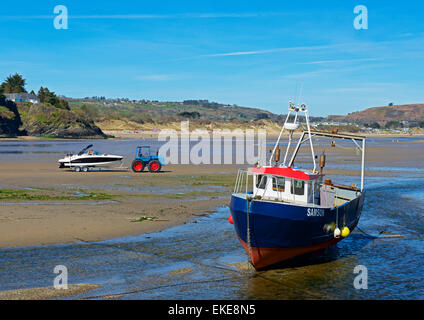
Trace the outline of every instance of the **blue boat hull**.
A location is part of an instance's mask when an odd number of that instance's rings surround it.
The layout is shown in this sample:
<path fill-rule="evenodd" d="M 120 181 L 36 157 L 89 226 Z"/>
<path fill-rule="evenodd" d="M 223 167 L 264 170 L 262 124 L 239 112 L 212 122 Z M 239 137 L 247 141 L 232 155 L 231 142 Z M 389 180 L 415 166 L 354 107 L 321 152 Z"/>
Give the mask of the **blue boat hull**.
<path fill-rule="evenodd" d="M 363 191 L 358 197 L 336 208 L 320 208 L 295 205 L 279 202 L 256 200 L 247 201 L 244 194 L 232 194 L 230 206 L 232 218 L 237 236 L 242 244 L 256 269 L 260 269 L 296 256 L 322 249 L 337 243 L 343 238 L 334 238 L 334 230 L 337 225 L 341 230 L 345 225 L 352 231 L 356 226 L 360 217 L 364 200 Z"/>

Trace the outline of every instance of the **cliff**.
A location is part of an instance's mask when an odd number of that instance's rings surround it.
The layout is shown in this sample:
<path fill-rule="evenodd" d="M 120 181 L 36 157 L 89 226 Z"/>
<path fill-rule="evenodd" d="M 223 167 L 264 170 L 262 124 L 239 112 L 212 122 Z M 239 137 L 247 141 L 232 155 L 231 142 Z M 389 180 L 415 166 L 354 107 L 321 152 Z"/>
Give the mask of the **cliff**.
<path fill-rule="evenodd" d="M 4 96 L 0 95 L 0 136 L 7 137 L 12 137 L 23 134 L 19 129 L 22 123 L 19 112 L 18 112 L 16 104 L 12 102 L 5 100 Z"/>
<path fill-rule="evenodd" d="M 95 125 L 93 121 L 85 117 L 83 114 L 69 110 L 58 108 L 47 104 L 22 104 L 18 103 L 18 110 L 22 120 L 22 124 L 21 129 L 31 136 L 42 136 L 64 138 L 106 138 L 106 135 L 102 132 L 100 128 Z"/>

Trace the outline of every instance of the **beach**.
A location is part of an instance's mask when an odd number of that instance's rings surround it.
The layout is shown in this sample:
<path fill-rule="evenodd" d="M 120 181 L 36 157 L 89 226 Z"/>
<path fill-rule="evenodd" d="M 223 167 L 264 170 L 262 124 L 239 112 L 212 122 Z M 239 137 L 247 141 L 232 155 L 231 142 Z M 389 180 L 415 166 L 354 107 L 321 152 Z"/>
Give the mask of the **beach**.
<path fill-rule="evenodd" d="M 346 298 L 407 298 L 419 296 L 420 276 L 412 270 L 421 260 L 422 226 L 415 220 L 421 215 L 424 143 L 421 137 L 380 137 L 367 139 L 366 166 L 366 200 L 360 227 L 373 235 L 382 232 L 403 236 L 374 241 L 356 230 L 322 261 L 293 268 L 265 271 L 259 279 L 246 265 L 247 258 L 227 220 L 230 213 L 228 208 L 238 169 L 252 165 L 165 165 L 160 173 L 134 173 L 127 169 L 81 172 L 58 168 L 57 161 L 63 154 L 91 143 L 126 156 L 125 166 L 129 166 L 137 140 L 72 141 L 62 140 L 9 140 L 0 142 L 0 298 L 9 299 L 111 298 L 160 299 L 178 298 L 231 299 L 235 290 L 241 299 Z M 339 183 L 359 185 L 360 158 L 350 140 L 338 144 L 333 148 L 328 140 L 317 139 L 314 145 L 316 155 L 326 154 L 325 177 Z M 353 266 L 359 263 L 372 267 L 372 287 L 365 293 L 359 293 L 349 287 Z M 54 277 L 53 268 L 59 264 L 69 267 L 70 289 L 57 291 L 51 287 Z M 297 167 L 311 167 L 310 150 L 306 147 L 298 153 Z M 399 287 L 387 288 L 385 279 L 395 271 Z M 219 290 L 207 285 L 212 281 L 220 282 Z M 308 279 L 325 285 L 308 285 Z M 142 141 L 157 147 L 156 140 Z"/>
<path fill-rule="evenodd" d="M 151 173 L 146 170 L 141 173 L 134 173 L 130 170 L 112 170 L 77 173 L 67 169 L 58 169 L 56 161 L 2 161 L 0 166 L 1 188 L 11 193 L 0 198 L 0 247 L 7 247 L 64 243 L 79 241 L 95 241 L 158 231 L 213 213 L 218 206 L 228 206 L 238 169 L 248 166 L 232 165 L 166 165 L 160 173 Z M 397 152 L 403 145 L 402 141 L 390 140 L 383 146 L 369 146 L 366 153 L 367 167 L 366 176 L 391 176 L 390 170 L 372 170 L 376 163 L 384 163 L 388 158 L 392 162 L 403 162 L 421 157 L 423 151 L 421 140 L 417 140 L 407 146 L 407 152 Z M 325 171 L 328 175 L 353 176 L 358 175 L 359 167 L 354 167 L 354 161 L 357 157 L 354 148 L 344 147 L 333 148 L 318 144 L 315 151 L 318 155 L 325 149 L 328 161 L 338 165 Z M 299 161 L 311 157 L 307 151 L 299 154 Z"/>
<path fill-rule="evenodd" d="M 158 231 L 177 224 L 182 224 L 199 216 L 214 212 L 215 207 L 228 204 L 228 190 L 225 185 L 231 184 L 238 167 L 229 165 L 224 169 L 220 166 L 200 166 L 194 171 L 192 166 L 166 166 L 163 172 L 155 174 L 146 171 L 138 174 L 125 170 L 116 170 L 81 174 L 66 170 L 58 170 L 56 163 L 40 162 L 29 163 L 3 162 L 0 168 L 1 184 L 7 184 L 7 189 L 25 190 L 35 195 L 53 195 L 59 191 L 72 199 L 39 201 L 29 200 L 1 200 L 0 211 L 0 246 L 4 247 L 62 243 L 77 241 L 92 241 Z M 88 190 L 108 194 L 108 199 L 95 200 L 97 199 L 79 200 L 78 195 L 79 190 Z M 204 185 L 210 178 L 217 188 L 211 189 Z M 224 177 L 224 181 L 216 181 L 215 177 L 217 173 Z M 76 195 L 75 199 L 71 198 L 74 191 Z M 198 178 L 202 180 L 196 184 Z"/>

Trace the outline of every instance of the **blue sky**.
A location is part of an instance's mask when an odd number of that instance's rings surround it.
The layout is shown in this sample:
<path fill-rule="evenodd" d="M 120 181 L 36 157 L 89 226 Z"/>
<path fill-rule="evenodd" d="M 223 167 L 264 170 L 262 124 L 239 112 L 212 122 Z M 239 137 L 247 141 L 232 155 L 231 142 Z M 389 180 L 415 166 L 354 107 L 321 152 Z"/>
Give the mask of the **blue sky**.
<path fill-rule="evenodd" d="M 27 89 L 36 91 L 43 85 L 59 94 L 74 97 L 99 96 L 168 101 L 180 101 L 186 99 L 207 99 L 218 102 L 261 108 L 277 113 L 286 113 L 288 101 L 295 98 L 302 86 L 302 102 L 308 103 L 312 115 L 344 114 L 374 106 L 424 102 L 424 3 L 420 1 L 256 1 L 123 1 L 39 1 L 23 1 L 3 3 L 0 15 L 0 79 L 16 72 L 23 74 L 27 81 Z M 69 15 L 68 30 L 56 30 L 53 26 L 53 8 L 57 5 L 66 5 Z M 352 26 L 355 15 L 353 10 L 356 5 L 365 5 L 368 9 L 368 30 L 357 30 Z"/>

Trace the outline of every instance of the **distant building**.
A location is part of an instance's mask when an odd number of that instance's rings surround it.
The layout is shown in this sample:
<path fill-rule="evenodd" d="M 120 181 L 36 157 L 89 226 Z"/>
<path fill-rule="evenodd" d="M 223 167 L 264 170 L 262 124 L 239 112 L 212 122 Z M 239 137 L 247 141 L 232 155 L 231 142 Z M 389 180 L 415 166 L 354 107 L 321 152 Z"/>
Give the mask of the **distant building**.
<path fill-rule="evenodd" d="M 33 94 L 23 93 L 11 93 L 9 94 L 4 94 L 7 100 L 15 102 L 23 102 L 40 103 L 40 101 L 37 97 L 37 96 Z"/>

